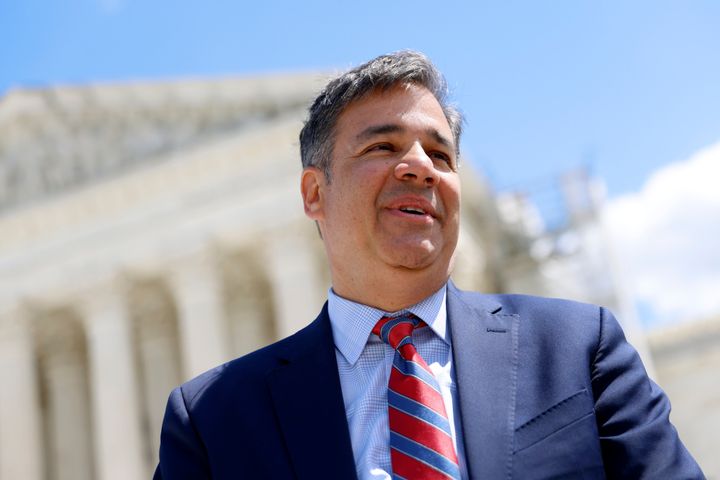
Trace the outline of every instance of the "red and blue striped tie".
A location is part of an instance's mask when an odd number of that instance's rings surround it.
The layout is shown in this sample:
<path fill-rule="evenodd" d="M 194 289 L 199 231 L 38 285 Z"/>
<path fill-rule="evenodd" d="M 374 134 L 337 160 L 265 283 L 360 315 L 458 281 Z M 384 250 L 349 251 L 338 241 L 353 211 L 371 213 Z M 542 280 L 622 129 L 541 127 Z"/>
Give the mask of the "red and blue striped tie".
<path fill-rule="evenodd" d="M 419 354 L 412 342 L 412 331 L 417 327 L 427 326 L 419 318 L 410 313 L 395 317 L 384 317 L 374 326 L 373 333 L 396 350 L 388 386 L 388 404 L 391 460 L 394 479 L 423 480 L 435 480 L 460 479 L 458 462 L 454 447 L 449 423 L 438 384 L 427 364 Z"/>

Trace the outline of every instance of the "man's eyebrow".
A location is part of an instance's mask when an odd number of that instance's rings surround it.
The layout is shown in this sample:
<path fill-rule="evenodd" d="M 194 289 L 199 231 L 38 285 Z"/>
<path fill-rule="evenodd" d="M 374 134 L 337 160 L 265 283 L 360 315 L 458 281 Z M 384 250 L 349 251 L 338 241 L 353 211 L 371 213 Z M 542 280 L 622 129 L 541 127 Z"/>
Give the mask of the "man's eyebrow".
<path fill-rule="evenodd" d="M 437 142 L 446 147 L 451 149 L 454 148 L 453 142 L 448 138 L 441 134 L 438 130 L 434 129 L 429 129 L 428 132 L 435 140 Z"/>
<path fill-rule="evenodd" d="M 359 133 L 356 137 L 356 141 L 361 142 L 369 139 L 377 135 L 379 135 L 391 133 L 395 133 L 403 131 L 403 128 L 396 124 L 382 124 L 380 125 L 375 125 L 368 127 Z"/>

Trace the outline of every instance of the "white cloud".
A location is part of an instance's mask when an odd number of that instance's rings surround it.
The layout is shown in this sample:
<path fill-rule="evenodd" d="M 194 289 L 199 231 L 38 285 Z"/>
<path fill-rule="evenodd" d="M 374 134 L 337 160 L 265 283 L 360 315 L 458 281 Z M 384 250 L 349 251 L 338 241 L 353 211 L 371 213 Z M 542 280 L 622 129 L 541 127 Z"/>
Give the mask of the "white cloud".
<path fill-rule="evenodd" d="M 621 268 L 621 273 L 625 274 L 637 300 L 650 306 L 657 316 L 655 322 L 663 324 L 720 314 L 720 142 L 686 159 L 656 171 L 639 192 L 612 200 L 606 205 L 605 218 Z"/>

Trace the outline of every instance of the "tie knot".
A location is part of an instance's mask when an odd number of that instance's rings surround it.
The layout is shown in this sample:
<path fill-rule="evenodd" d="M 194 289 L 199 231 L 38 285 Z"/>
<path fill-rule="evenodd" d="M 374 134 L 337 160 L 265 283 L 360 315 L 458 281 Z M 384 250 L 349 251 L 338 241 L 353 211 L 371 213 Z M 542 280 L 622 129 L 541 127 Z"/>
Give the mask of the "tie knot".
<path fill-rule="evenodd" d="M 373 333 L 379 336 L 382 341 L 388 344 L 395 350 L 406 344 L 412 344 L 412 333 L 415 328 L 426 325 L 418 317 L 411 313 L 407 313 L 396 317 L 384 317 L 380 319 L 373 329 Z"/>

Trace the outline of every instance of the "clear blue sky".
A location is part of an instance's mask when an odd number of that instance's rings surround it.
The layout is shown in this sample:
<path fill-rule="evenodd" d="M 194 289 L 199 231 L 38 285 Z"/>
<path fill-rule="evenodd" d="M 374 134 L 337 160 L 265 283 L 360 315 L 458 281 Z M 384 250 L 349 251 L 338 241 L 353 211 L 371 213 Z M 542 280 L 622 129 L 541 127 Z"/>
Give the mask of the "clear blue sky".
<path fill-rule="evenodd" d="M 558 1 L 436 2 L 391 0 L 355 2 L 285 2 L 130 0 L 0 0 L 0 95 L 11 87 L 283 71 L 346 68 L 381 53 L 409 47 L 426 52 L 443 69 L 468 120 L 464 148 L 470 160 L 487 173 L 498 188 L 529 184 L 570 167 L 588 163 L 608 183 L 611 196 L 639 189 L 651 171 L 720 140 L 720 1 Z"/>

